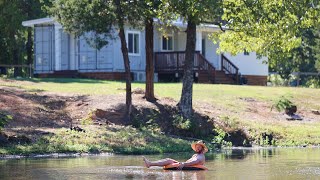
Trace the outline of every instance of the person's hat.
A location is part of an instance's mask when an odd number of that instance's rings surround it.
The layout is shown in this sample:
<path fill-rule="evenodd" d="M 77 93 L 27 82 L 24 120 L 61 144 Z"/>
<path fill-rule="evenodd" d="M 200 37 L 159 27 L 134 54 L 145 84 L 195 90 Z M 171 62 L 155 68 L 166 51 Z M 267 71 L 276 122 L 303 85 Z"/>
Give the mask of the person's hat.
<path fill-rule="evenodd" d="M 205 143 L 202 142 L 204 141 L 198 141 L 193 143 L 192 142 L 191 146 L 194 151 L 196 151 L 196 146 L 197 144 L 202 146 L 203 148 L 203 153 L 205 153 L 209 150 L 208 149 L 205 144 Z"/>

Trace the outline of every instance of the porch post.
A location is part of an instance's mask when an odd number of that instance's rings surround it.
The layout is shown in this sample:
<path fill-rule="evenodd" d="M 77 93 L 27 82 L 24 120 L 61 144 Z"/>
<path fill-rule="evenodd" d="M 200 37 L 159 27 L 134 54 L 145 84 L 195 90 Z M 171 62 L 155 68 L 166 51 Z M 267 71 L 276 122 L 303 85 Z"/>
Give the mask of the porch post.
<path fill-rule="evenodd" d="M 70 60 L 70 69 L 73 70 L 78 70 L 77 66 L 76 55 L 76 39 L 75 35 L 71 34 L 70 35 L 70 42 L 69 46 L 70 52 L 69 56 Z"/>
<path fill-rule="evenodd" d="M 202 52 L 202 32 L 201 31 L 197 31 L 196 34 L 196 49 L 194 50 L 199 51 L 200 51 L 201 54 Z"/>
<path fill-rule="evenodd" d="M 56 71 L 57 71 L 61 70 L 61 34 L 60 29 L 61 31 L 62 27 L 59 23 L 55 23 L 54 26 L 55 32 L 54 30 L 55 34 L 55 62 L 54 60 L 55 65 L 55 67 L 54 65 Z"/>

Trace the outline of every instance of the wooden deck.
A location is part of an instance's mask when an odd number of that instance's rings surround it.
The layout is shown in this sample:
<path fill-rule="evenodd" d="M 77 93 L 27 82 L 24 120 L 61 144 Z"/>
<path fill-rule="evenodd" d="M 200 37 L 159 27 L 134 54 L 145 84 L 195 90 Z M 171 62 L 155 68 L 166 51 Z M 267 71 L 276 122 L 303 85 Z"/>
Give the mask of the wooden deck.
<path fill-rule="evenodd" d="M 227 58 L 223 55 L 221 55 L 221 59 L 222 69 L 221 71 L 216 70 L 216 68 L 198 51 L 196 51 L 194 59 L 194 64 L 193 69 L 198 79 L 198 82 L 203 83 L 210 83 L 233 84 L 239 84 L 239 69 Z M 155 52 L 155 72 L 162 74 L 173 74 L 177 73 L 182 74 L 184 69 L 185 57 L 185 51 L 175 51 L 171 52 Z"/>
<path fill-rule="evenodd" d="M 184 68 L 185 58 L 185 51 L 175 51 L 173 52 L 156 52 L 155 55 L 155 72 L 160 73 L 182 73 Z M 211 63 L 202 55 L 201 55 L 199 51 L 196 51 L 194 59 L 194 64 L 193 68 L 199 77 L 201 81 L 214 83 L 215 77 L 215 67 L 211 65 Z"/>

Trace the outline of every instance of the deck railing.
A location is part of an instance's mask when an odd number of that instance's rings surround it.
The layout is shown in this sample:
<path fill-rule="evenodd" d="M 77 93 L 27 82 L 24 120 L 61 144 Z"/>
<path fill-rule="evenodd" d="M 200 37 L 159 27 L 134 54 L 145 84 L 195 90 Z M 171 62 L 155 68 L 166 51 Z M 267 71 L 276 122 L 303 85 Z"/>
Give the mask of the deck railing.
<path fill-rule="evenodd" d="M 160 71 L 164 72 L 165 71 L 182 71 L 183 69 L 184 64 L 185 60 L 185 52 L 183 51 L 176 51 L 172 52 L 156 52 L 155 55 L 155 70 L 159 72 Z"/>
<path fill-rule="evenodd" d="M 221 68 L 226 74 L 231 76 L 238 85 L 239 82 L 239 68 L 230 61 L 227 57 L 222 54 L 221 57 Z"/>
<path fill-rule="evenodd" d="M 155 55 L 155 68 L 156 72 L 179 72 L 183 71 L 185 62 L 185 51 L 174 51 L 172 52 L 156 52 Z M 205 72 L 207 72 L 209 76 L 211 82 L 214 82 L 215 73 L 215 69 L 213 65 L 202 55 L 201 56 L 200 51 L 196 51 L 195 53 L 194 60 L 194 68 L 193 66 L 194 71 L 199 73 L 200 71 Z"/>

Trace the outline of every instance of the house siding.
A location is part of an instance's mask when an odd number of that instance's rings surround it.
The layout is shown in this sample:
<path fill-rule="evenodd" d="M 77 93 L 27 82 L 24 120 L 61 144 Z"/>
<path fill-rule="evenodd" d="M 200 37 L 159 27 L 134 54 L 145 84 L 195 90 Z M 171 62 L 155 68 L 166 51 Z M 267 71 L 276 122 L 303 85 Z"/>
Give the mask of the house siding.
<path fill-rule="evenodd" d="M 250 52 L 249 55 L 244 55 L 244 53 L 240 53 L 235 56 L 230 55 L 232 54 L 226 53 L 225 52 L 225 56 L 233 63 L 239 68 L 239 72 L 243 75 L 263 76 L 268 76 L 268 64 L 266 63 L 268 59 L 266 57 L 262 57 L 261 59 L 258 58 L 255 52 Z"/>
<path fill-rule="evenodd" d="M 63 31 L 63 27 L 58 23 L 51 20 L 44 19 L 42 24 L 34 24 L 35 30 L 35 37 L 34 41 L 35 49 L 35 74 L 47 73 L 49 74 L 55 71 L 71 70 L 75 70 L 81 73 L 95 73 L 96 77 L 102 78 L 102 72 L 107 73 L 103 78 L 111 77 L 110 72 L 125 72 L 123 61 L 123 57 L 121 49 L 121 43 L 117 33 L 118 33 L 117 27 L 114 28 L 114 35 L 115 39 L 109 41 L 109 44 L 100 50 L 93 48 L 87 43 L 84 37 L 77 38 L 73 35 Z M 268 74 L 268 65 L 263 63 L 268 58 L 258 59 L 255 53 L 251 52 L 249 55 L 239 54 L 235 56 L 225 53 L 225 56 L 229 59 L 239 68 L 239 72 L 256 84 L 260 82 L 265 82 L 265 78 Z M 139 54 L 135 55 L 129 54 L 129 58 L 131 69 L 134 77 L 141 77 L 145 71 L 146 62 L 145 47 L 145 32 L 143 28 L 135 28 L 125 25 L 125 35 L 127 36 L 128 31 L 139 33 Z M 209 62 L 218 70 L 221 70 L 221 55 L 216 53 L 220 44 L 215 44 L 209 39 L 209 35 L 212 29 L 204 29 L 198 28 L 197 34 L 196 51 L 202 51 L 202 39 L 205 39 L 205 46 L 206 51 L 204 55 Z M 180 30 L 172 30 L 173 40 L 173 51 L 184 51 L 186 47 L 186 34 L 183 27 L 180 27 Z M 155 26 L 154 31 L 154 52 L 162 52 L 162 34 Z M 118 80 L 121 75 L 116 75 Z M 28 22 L 24 24 L 32 24 L 32 22 Z M 88 37 L 93 34 L 87 33 Z"/>
<path fill-rule="evenodd" d="M 220 69 L 220 64 L 219 62 L 220 56 L 221 55 L 217 54 L 217 49 L 219 45 L 218 44 L 214 44 L 209 38 L 209 33 L 203 33 L 202 39 L 203 37 L 205 40 L 206 51 L 205 54 L 206 59 L 217 69 Z"/>
<path fill-rule="evenodd" d="M 131 55 L 129 54 L 130 67 L 132 72 L 137 72 L 146 70 L 145 69 L 145 58 L 146 60 L 145 51 L 145 31 L 141 29 L 130 28 L 130 26 L 126 25 L 125 28 L 125 34 L 127 37 L 127 32 L 130 31 L 139 32 L 140 36 L 139 41 L 140 47 L 139 51 L 139 55 Z M 113 70 L 117 72 L 126 70 L 124 68 L 123 57 L 121 49 L 121 43 L 119 38 L 117 37 L 113 42 L 114 64 L 114 68 Z"/>
<path fill-rule="evenodd" d="M 61 70 L 70 70 L 70 39 L 70 35 L 62 31 L 64 30 L 60 29 L 61 41 Z"/>
<path fill-rule="evenodd" d="M 54 26 L 52 25 L 46 25 L 42 26 L 37 26 L 35 27 L 34 46 L 34 53 L 35 65 L 34 63 L 35 69 L 35 73 L 46 73 L 51 71 L 54 70 L 55 54 L 55 39 Z"/>

